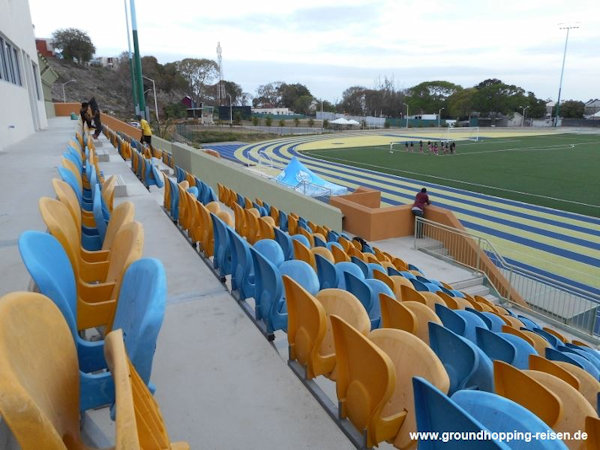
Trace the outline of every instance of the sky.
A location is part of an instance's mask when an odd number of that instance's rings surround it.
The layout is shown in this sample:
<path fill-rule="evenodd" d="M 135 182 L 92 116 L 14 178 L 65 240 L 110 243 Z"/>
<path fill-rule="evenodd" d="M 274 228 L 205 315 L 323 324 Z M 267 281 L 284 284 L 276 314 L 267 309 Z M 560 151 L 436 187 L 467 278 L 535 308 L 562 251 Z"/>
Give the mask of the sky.
<path fill-rule="evenodd" d="M 138 32 L 141 56 L 153 55 L 163 64 L 188 57 L 216 59 L 217 42 L 222 46 L 224 78 L 240 84 L 245 92 L 255 95 L 258 86 L 275 81 L 305 84 L 316 98 L 339 101 L 345 88 L 358 85 L 373 89 L 383 77 L 392 78 L 397 89 L 405 89 L 424 81 L 446 80 L 469 88 L 488 78 L 497 78 L 508 84 L 516 84 L 540 98 L 557 100 L 566 31 L 563 26 L 574 25 L 580 28 L 570 30 L 561 99 L 587 100 L 600 97 L 600 0 L 507 0 L 503 1 L 437 0 L 304 0 L 297 2 L 275 0 L 208 2 L 193 0 L 136 0 Z M 98 3 L 67 0 L 29 0 L 36 37 L 50 37 L 55 29 L 75 27 L 87 32 L 96 47 L 96 56 L 115 56 L 128 49 L 124 1 L 108 0 Z"/>

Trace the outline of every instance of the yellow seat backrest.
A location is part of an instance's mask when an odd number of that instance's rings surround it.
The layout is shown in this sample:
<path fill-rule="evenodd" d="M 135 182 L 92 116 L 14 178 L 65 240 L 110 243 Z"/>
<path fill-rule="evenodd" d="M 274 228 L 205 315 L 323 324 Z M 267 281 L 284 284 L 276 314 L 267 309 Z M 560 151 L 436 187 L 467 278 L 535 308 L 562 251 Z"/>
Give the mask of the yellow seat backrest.
<path fill-rule="evenodd" d="M 551 427 L 558 432 L 568 432 L 574 435 L 577 431 L 585 429 L 585 420 L 587 416 L 598 417 L 596 409 L 591 405 L 579 391 L 561 379 L 549 373 L 533 370 L 522 370 L 525 374 L 531 377 L 555 394 L 559 398 L 561 402 L 563 413 L 560 420 Z M 580 448 L 582 443 L 571 441 L 568 445 L 572 448 Z"/>
<path fill-rule="evenodd" d="M 294 215 L 290 213 L 289 215 L 288 213 L 288 232 L 290 236 L 291 236 L 298 233 L 298 218 Z"/>
<path fill-rule="evenodd" d="M 317 255 L 317 254 L 323 257 L 332 263 L 335 263 L 335 260 L 331 252 L 328 248 L 324 247 L 314 247 L 309 250 L 314 254 L 312 255 Z"/>
<path fill-rule="evenodd" d="M 550 390 L 539 382 L 522 371 L 505 362 L 494 360 L 494 385 L 496 393 L 520 404 L 534 413 L 548 425 L 552 428 L 562 419 L 565 413 L 560 398 Z"/>
<path fill-rule="evenodd" d="M 117 179 L 114 174 L 103 183 L 102 188 L 101 194 L 106 205 L 109 211 L 111 213 L 113 209 L 114 199 L 114 190 L 116 185 Z"/>
<path fill-rule="evenodd" d="M 448 392 L 450 382 L 449 377 L 442 363 L 430 347 L 415 335 L 402 330 L 381 328 L 373 331 L 368 335 L 369 339 L 390 357 L 396 373 L 396 384 L 394 392 L 382 411 L 384 415 L 394 415 L 405 412 L 406 417 L 394 440 L 394 445 L 398 448 L 405 448 L 411 445 L 410 433 L 417 430 L 412 382 L 413 377 L 422 377 L 426 379 L 444 393 Z M 422 304 L 416 304 L 425 308 Z"/>
<path fill-rule="evenodd" d="M 249 243 L 253 245 L 257 241 L 260 239 L 260 232 L 258 220 L 257 216 L 255 215 L 253 211 L 257 211 L 255 208 L 244 209 L 245 216 L 246 234 L 245 236 Z"/>
<path fill-rule="evenodd" d="M 299 234 L 303 235 L 304 236 L 308 239 L 310 246 L 310 248 L 314 247 L 314 239 L 313 234 L 304 228 L 302 227 L 298 227 L 297 229 Z"/>
<path fill-rule="evenodd" d="M 392 328 L 404 330 L 412 334 L 416 334 L 418 325 L 417 319 L 415 315 L 411 310 L 407 308 L 403 302 L 400 302 L 384 293 L 380 293 L 379 296 L 381 315 L 381 320 L 382 328 Z"/>
<path fill-rule="evenodd" d="M 216 216 L 222 220 L 225 224 L 231 227 L 234 225 L 233 217 L 232 217 L 230 213 L 224 210 L 221 210 L 216 213 Z"/>
<path fill-rule="evenodd" d="M 586 418 L 585 427 L 588 437 L 586 441 L 586 450 L 597 450 L 600 446 L 600 419 L 595 417 L 590 416 Z"/>
<path fill-rule="evenodd" d="M 112 373 L 115 387 L 116 429 L 115 448 L 119 450 L 140 449 L 190 449 L 186 443 L 171 443 L 166 428 L 159 406 L 154 398 L 130 361 L 125 349 L 122 330 L 111 331 L 105 338 L 105 345 L 104 349 L 106 361 Z"/>
<path fill-rule="evenodd" d="M 316 264 L 314 255 L 311 250 L 298 240 L 292 240 L 294 251 L 294 258 L 305 262 L 309 264 L 316 270 Z"/>
<path fill-rule="evenodd" d="M 252 209 L 253 207 L 252 201 L 249 198 L 245 197 L 244 196 L 245 209 Z"/>
<path fill-rule="evenodd" d="M 0 414 L 8 425 L 22 449 L 35 449 L 40 448 L 51 449 L 82 448 L 79 429 L 79 378 L 78 361 L 73 337 L 60 311 L 51 300 L 40 294 L 29 292 L 13 292 L 0 298 Z"/>
<path fill-rule="evenodd" d="M 344 250 L 340 249 L 338 246 L 332 245 L 331 248 L 332 254 L 336 263 L 341 262 L 349 262 L 352 260 L 351 259 Z"/>
<path fill-rule="evenodd" d="M 76 225 L 77 230 L 81 232 L 82 221 L 81 210 L 81 206 L 75 194 L 69 184 L 59 179 L 55 178 L 52 181 L 53 187 L 58 198 L 68 209 Z"/>
<path fill-rule="evenodd" d="M 386 405 L 393 395 L 396 385 L 396 376 L 392 361 L 389 356 L 374 343 L 359 332 L 338 316 L 332 315 L 331 320 L 335 344 L 337 365 L 336 391 L 340 407 L 340 417 L 347 418 L 360 431 L 367 430 L 367 448 L 395 436 L 406 415 L 406 411 L 386 416 L 383 412 Z"/>
<path fill-rule="evenodd" d="M 65 159 L 67 158 L 62 158 L 62 163 L 63 167 L 70 171 L 75 176 L 80 192 L 83 192 L 83 181 L 81 175 L 81 174 L 72 161 Z"/>
<path fill-rule="evenodd" d="M 202 239 L 200 240 L 201 246 L 204 252 L 205 256 L 209 257 L 214 254 L 214 238 L 212 222 L 209 211 L 201 202 L 196 202 L 197 209 L 199 213 L 198 217 L 199 221 L 199 226 L 201 229 L 201 235 Z"/>
<path fill-rule="evenodd" d="M 276 225 L 280 224 L 279 223 L 279 209 L 271 205 L 270 214 L 270 215 L 274 220 Z"/>
<path fill-rule="evenodd" d="M 547 327 L 543 327 L 543 330 L 553 335 L 559 339 L 560 341 L 564 343 L 569 342 L 567 338 L 554 329 Z"/>
<path fill-rule="evenodd" d="M 428 306 L 418 302 L 403 302 L 403 305 L 413 313 L 417 320 L 417 330 L 414 334 L 429 346 L 429 328 L 428 323 L 433 322 L 442 326 L 442 322 L 434 311 Z"/>
<path fill-rule="evenodd" d="M 419 292 L 419 295 L 420 294 L 427 299 L 428 305 L 432 303 L 434 304 L 434 311 L 435 309 L 435 304 L 440 304 L 444 306 L 447 306 L 447 304 L 443 298 L 439 295 L 438 294 L 442 293 L 441 291 L 435 292 L 437 293 L 426 291 Z M 450 298 L 455 299 L 455 296 Z M 465 309 L 463 308 L 457 308 L 460 309 Z"/>
<path fill-rule="evenodd" d="M 244 209 L 236 202 L 232 204 L 234 213 L 235 221 L 235 229 L 237 233 L 241 236 L 246 236 L 246 221 Z"/>
<path fill-rule="evenodd" d="M 319 353 L 323 358 L 330 357 L 333 359 L 327 364 L 323 363 L 319 370 L 314 369 L 316 374 L 322 374 L 334 380 L 338 374 L 335 368 L 335 347 L 330 316 L 335 315 L 343 319 L 356 330 L 365 336 L 370 332 L 371 324 L 368 314 L 364 307 L 356 297 L 351 292 L 336 288 L 327 288 L 319 291 L 315 297 L 324 308 L 326 316 L 326 332 L 319 349 Z"/>
<path fill-rule="evenodd" d="M 261 217 L 258 219 L 259 233 L 262 239 L 274 239 L 273 220 L 269 215 L 265 217 Z"/>
<path fill-rule="evenodd" d="M 288 315 L 288 328 L 287 333 L 289 348 L 289 356 L 290 360 L 296 360 L 306 368 L 306 378 L 311 379 L 322 373 L 315 373 L 314 366 L 321 366 L 329 360 L 334 359 L 330 354 L 323 358 L 319 353 L 319 349 L 326 332 L 326 319 L 325 310 L 320 302 L 316 299 L 289 276 L 283 275 L 283 283 L 285 290 Z M 333 369 L 333 364 L 330 364 L 331 368 L 329 372 Z"/>
<path fill-rule="evenodd" d="M 557 377 L 568 383 L 573 387 L 579 390 L 580 386 L 579 380 L 569 372 L 558 365 L 554 362 L 538 355 L 530 354 L 529 357 L 529 369 L 548 373 Z"/>
<path fill-rule="evenodd" d="M 107 227 L 102 249 L 103 250 L 110 250 L 117 234 L 123 226 L 133 222 L 135 214 L 135 205 L 131 202 L 127 201 L 120 204 L 115 208 L 111 214 L 111 217 Z"/>
<path fill-rule="evenodd" d="M 413 288 L 407 285 L 402 284 L 401 289 L 401 295 L 398 299 L 404 302 L 413 301 L 421 303 L 426 305 L 435 311 L 435 302 L 427 298 Z"/>

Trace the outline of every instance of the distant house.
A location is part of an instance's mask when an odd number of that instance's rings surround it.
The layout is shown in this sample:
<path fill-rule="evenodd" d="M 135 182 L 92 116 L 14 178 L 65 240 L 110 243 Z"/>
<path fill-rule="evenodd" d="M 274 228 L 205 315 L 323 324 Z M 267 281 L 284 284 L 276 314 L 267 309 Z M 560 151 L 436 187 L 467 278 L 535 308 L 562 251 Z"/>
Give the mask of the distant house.
<path fill-rule="evenodd" d="M 111 69 L 116 67 L 116 62 L 117 64 L 118 58 L 116 57 L 96 57 L 90 61 L 91 66 L 92 65 L 106 67 Z"/>
<path fill-rule="evenodd" d="M 36 38 L 35 40 L 36 48 L 39 54 L 40 54 L 44 57 L 53 57 L 55 56 L 53 44 L 53 40 L 48 38 Z"/>
<path fill-rule="evenodd" d="M 295 112 L 289 110 L 289 108 L 275 107 L 273 108 L 252 108 L 252 113 L 260 114 L 279 115 L 293 115 L 294 113 Z"/>
<path fill-rule="evenodd" d="M 584 116 L 591 116 L 599 112 L 600 112 L 600 99 L 591 99 L 585 103 L 584 112 Z"/>
<path fill-rule="evenodd" d="M 188 118 L 200 119 L 202 124 L 207 124 L 211 125 L 215 122 L 213 120 L 214 106 L 206 106 L 202 103 L 198 104 L 189 96 L 185 96 L 180 102 L 186 107 L 187 117 Z"/>

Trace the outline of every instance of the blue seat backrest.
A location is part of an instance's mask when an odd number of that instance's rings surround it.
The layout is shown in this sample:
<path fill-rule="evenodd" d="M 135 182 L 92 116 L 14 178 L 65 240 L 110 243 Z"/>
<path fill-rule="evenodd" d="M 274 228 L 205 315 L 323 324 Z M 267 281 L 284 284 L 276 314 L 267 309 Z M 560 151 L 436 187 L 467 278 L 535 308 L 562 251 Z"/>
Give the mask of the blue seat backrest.
<path fill-rule="evenodd" d="M 513 365 L 520 369 L 529 369 L 529 354 L 538 355 L 538 354 L 534 347 L 526 341 L 520 337 L 509 333 L 500 332 L 496 333 L 511 343 L 515 347 L 516 351 L 516 356 Z"/>
<path fill-rule="evenodd" d="M 429 322 L 429 340 L 430 346 L 442 362 L 450 378 L 449 395 L 461 389 L 477 389 L 494 392 L 493 376 L 493 363 L 485 353 L 469 340 L 434 322 Z"/>
<path fill-rule="evenodd" d="M 317 236 L 314 236 L 315 247 L 323 247 L 327 248 L 327 242 L 326 242 Z"/>
<path fill-rule="evenodd" d="M 179 193 L 179 185 L 169 178 L 168 181 L 170 185 L 171 189 L 170 198 L 170 214 L 173 220 L 176 221 L 178 220 Z"/>
<path fill-rule="evenodd" d="M 253 297 L 254 293 L 254 273 L 253 262 L 247 241 L 240 237 L 239 234 L 228 227 L 227 232 L 229 236 L 231 245 L 232 263 L 232 289 L 238 291 L 241 299 Z"/>
<path fill-rule="evenodd" d="M 206 184 L 204 183 L 196 177 L 194 177 L 196 185 L 197 190 L 197 194 L 196 195 L 198 201 L 201 201 L 204 194 L 204 190 L 206 186 Z"/>
<path fill-rule="evenodd" d="M 213 226 L 214 244 L 213 266 L 219 269 L 220 276 L 230 275 L 232 270 L 231 265 L 231 255 L 229 239 L 226 229 L 226 224 L 218 217 L 214 214 L 210 213 Z"/>
<path fill-rule="evenodd" d="M 279 244 L 282 250 L 284 255 L 284 259 L 287 260 L 293 259 L 294 256 L 293 251 L 293 245 L 290 236 L 279 228 L 274 226 L 273 230 L 274 230 L 275 239 Z"/>
<path fill-rule="evenodd" d="M 339 238 L 340 235 L 336 232 L 332 230 L 329 230 L 328 233 L 327 238 L 328 242 L 338 242 Z"/>
<path fill-rule="evenodd" d="M 371 309 L 369 312 L 369 316 L 371 320 L 372 325 L 372 329 L 379 328 L 381 320 L 381 312 L 380 307 L 379 294 L 383 293 L 387 295 L 392 298 L 395 298 L 393 291 L 382 281 L 375 279 L 367 279 L 363 281 L 368 285 L 371 290 Z"/>
<path fill-rule="evenodd" d="M 267 332 L 271 333 L 279 329 L 287 330 L 287 314 L 281 314 L 283 303 L 283 286 L 281 276 L 279 270 L 263 256 L 253 248 L 249 248 L 251 253 L 254 265 L 255 279 L 255 289 L 256 319 L 260 319 L 264 320 L 267 326 Z"/>
<path fill-rule="evenodd" d="M 336 269 L 334 264 L 324 257 L 318 254 L 315 254 L 316 267 L 321 289 L 332 288 L 337 288 L 339 283 L 338 276 Z"/>
<path fill-rule="evenodd" d="M 287 215 L 285 212 L 280 210 L 279 215 L 279 228 L 283 231 L 287 232 L 288 230 L 288 220 Z"/>
<path fill-rule="evenodd" d="M 310 249 L 311 247 L 310 243 L 307 237 L 301 234 L 295 234 L 290 236 L 292 240 L 297 240 L 303 244 L 308 248 Z"/>
<path fill-rule="evenodd" d="M 80 204 L 82 203 L 82 193 L 80 189 L 74 174 L 69 170 L 59 166 L 58 171 L 60 176 L 63 181 L 70 185 L 75 193 Z"/>
<path fill-rule="evenodd" d="M 450 309 L 443 305 L 435 303 L 435 312 L 438 316 L 442 322 L 444 326 L 460 336 L 466 337 L 467 330 L 467 324 L 465 319 L 458 315 L 455 311 Z M 472 342 L 476 343 L 476 340 L 470 339 L 468 337 L 466 338 L 472 341 Z"/>
<path fill-rule="evenodd" d="M 514 365 L 517 361 L 517 349 L 512 343 L 499 334 L 483 328 L 479 328 L 476 330 L 477 338 L 477 345 L 493 360 L 500 360 L 512 365 Z"/>
<path fill-rule="evenodd" d="M 578 362 L 586 371 L 594 376 L 598 380 L 600 377 L 600 372 L 594 362 L 586 355 L 582 355 L 574 350 L 568 347 L 562 345 L 558 346 L 557 350 L 567 355 L 572 359 Z"/>
<path fill-rule="evenodd" d="M 98 231 L 101 241 L 103 242 L 105 237 L 107 228 L 107 224 L 104 218 L 102 207 L 102 195 L 101 195 L 98 183 L 94 188 L 95 193 L 93 203 L 93 213 L 95 221 L 96 227 Z"/>
<path fill-rule="evenodd" d="M 363 272 L 364 278 L 369 278 L 369 269 L 366 263 L 360 259 L 354 256 L 351 256 L 351 262 L 352 262 L 358 266 L 361 270 Z"/>
<path fill-rule="evenodd" d="M 387 275 L 387 272 L 385 268 L 379 264 L 371 262 L 370 263 L 366 263 L 369 269 L 369 276 L 366 278 L 375 278 L 374 272 L 377 271 Z"/>
<path fill-rule="evenodd" d="M 290 261 L 285 261 L 279 266 L 280 276 L 287 275 L 293 279 L 312 295 L 315 295 L 320 289 L 320 285 L 318 277 L 311 265 L 301 260 L 288 260 Z"/>
<path fill-rule="evenodd" d="M 150 381 L 153 359 L 157 338 L 163 321 L 166 305 L 167 283 L 164 266 L 158 259 L 150 258 L 142 258 L 132 263 L 125 272 L 122 282 L 113 325 L 113 329 L 123 329 L 124 341 L 129 356 L 141 378 L 147 385 Z"/>
<path fill-rule="evenodd" d="M 365 280 L 357 277 L 349 272 L 344 272 L 344 276 L 345 280 L 346 290 L 353 294 L 361 303 L 363 305 L 371 320 L 374 318 L 371 316 L 373 308 L 373 300 L 372 291 L 369 285 L 365 281 Z"/>
<path fill-rule="evenodd" d="M 338 274 L 339 288 L 346 290 L 346 282 L 344 274 L 345 272 L 349 272 L 360 279 L 364 279 L 364 274 L 362 270 L 355 264 L 352 262 L 343 261 L 345 262 L 340 262 L 335 264 L 335 267 Z"/>
<path fill-rule="evenodd" d="M 451 396 L 451 400 L 490 430 L 497 433 L 512 433 L 519 432 L 526 436 L 546 435 L 548 427 L 538 416 L 519 404 L 509 399 L 490 392 L 472 391 L 460 391 Z M 526 450 L 530 449 L 541 450 L 566 450 L 567 446 L 560 439 L 544 440 L 532 438 L 528 443 L 526 439 L 516 439 L 510 442 L 510 448 L 514 450 Z"/>
<path fill-rule="evenodd" d="M 561 345 L 562 345 L 562 343 L 557 337 L 550 333 L 540 328 L 535 328 L 531 330 L 545 339 L 555 348 L 556 348 Z"/>
<path fill-rule="evenodd" d="M 413 384 L 414 402 L 417 426 L 417 431 L 425 433 L 451 433 L 455 432 L 464 433 L 472 432 L 476 433 L 482 430 L 491 431 L 470 414 L 464 410 L 437 388 L 422 377 L 413 377 Z M 492 440 L 483 440 L 479 441 L 462 441 L 459 448 L 467 448 L 487 450 L 509 449 L 508 445 Z M 419 450 L 442 450 L 448 448 L 448 444 L 436 439 L 424 439 L 419 442 Z"/>
<path fill-rule="evenodd" d="M 532 320 L 522 315 L 517 315 L 517 318 L 524 324 L 527 329 L 532 330 L 535 328 L 541 328 L 539 324 L 538 324 Z"/>
<path fill-rule="evenodd" d="M 254 248 L 258 251 L 277 267 L 278 267 L 283 263 L 285 259 L 282 247 L 279 244 L 276 240 L 266 239 L 262 239 L 254 244 Z"/>

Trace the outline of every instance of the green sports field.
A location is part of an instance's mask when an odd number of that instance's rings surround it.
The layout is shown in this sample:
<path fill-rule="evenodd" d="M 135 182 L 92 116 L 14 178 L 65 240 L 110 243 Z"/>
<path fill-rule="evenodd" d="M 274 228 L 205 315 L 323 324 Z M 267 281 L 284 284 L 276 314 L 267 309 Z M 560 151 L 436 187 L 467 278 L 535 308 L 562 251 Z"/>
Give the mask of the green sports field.
<path fill-rule="evenodd" d="M 407 152 L 400 136 L 391 153 L 389 145 L 311 150 L 303 152 L 308 156 L 435 183 L 574 212 L 600 218 L 600 134 L 557 134 L 542 136 L 517 136 L 502 138 L 485 138 L 477 142 L 458 141 L 455 155 L 435 155 L 419 152 L 418 138 L 406 138 L 414 142 L 413 152 Z"/>

